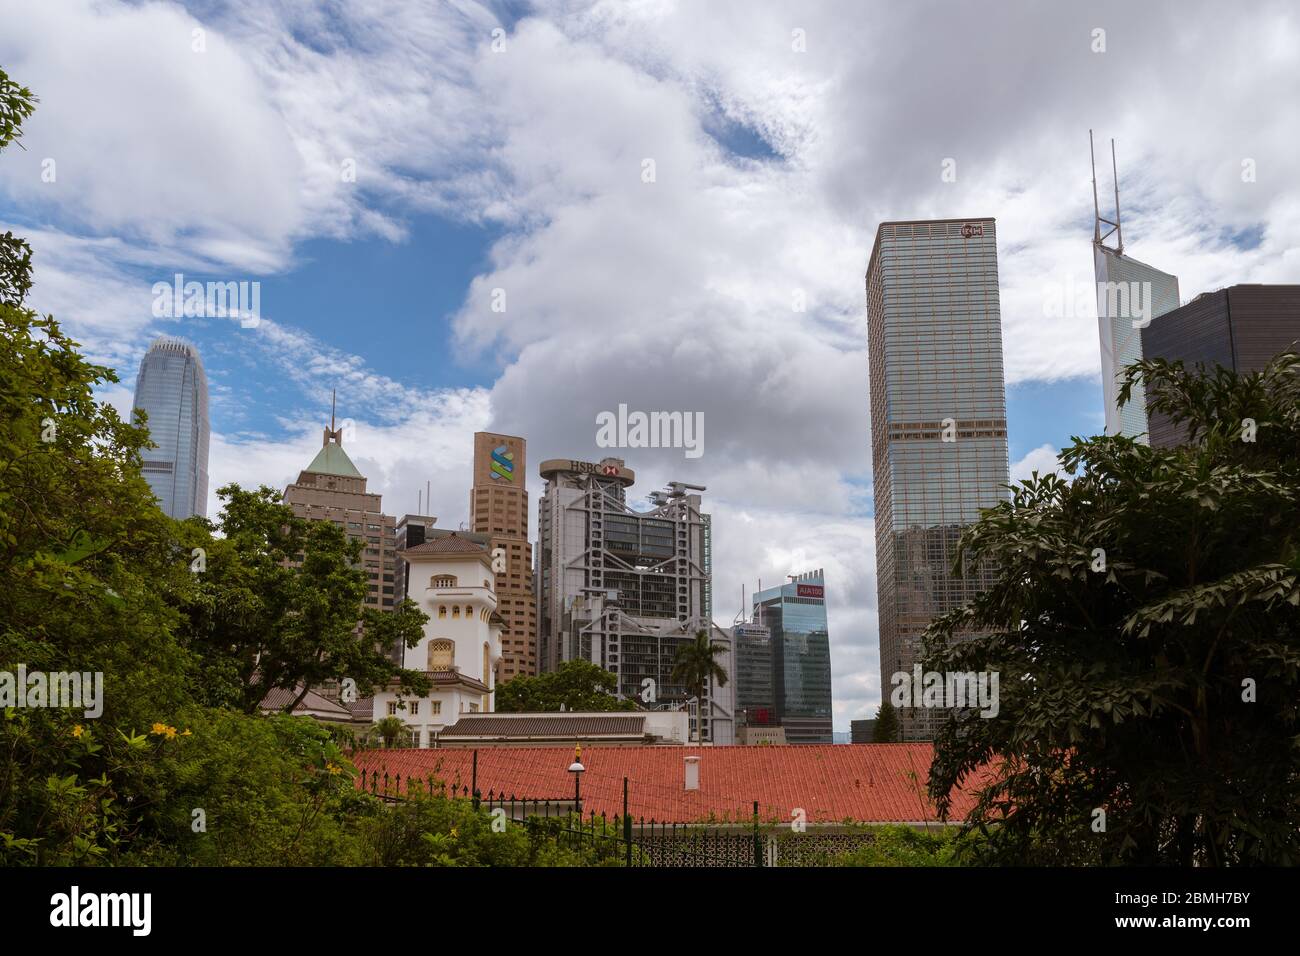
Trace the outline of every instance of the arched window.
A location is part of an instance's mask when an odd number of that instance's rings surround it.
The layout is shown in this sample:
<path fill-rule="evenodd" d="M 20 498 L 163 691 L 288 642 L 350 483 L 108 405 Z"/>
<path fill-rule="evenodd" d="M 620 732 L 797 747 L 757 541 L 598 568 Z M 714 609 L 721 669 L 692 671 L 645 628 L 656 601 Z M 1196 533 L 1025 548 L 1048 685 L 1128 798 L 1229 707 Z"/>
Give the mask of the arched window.
<path fill-rule="evenodd" d="M 449 588 L 457 586 L 457 578 L 452 575 L 443 574 L 432 576 L 430 580 L 430 588 Z"/>
<path fill-rule="evenodd" d="M 438 618 L 445 618 L 447 615 L 447 607 L 444 605 L 440 605 L 438 609 Z"/>
<path fill-rule="evenodd" d="M 465 616 L 468 618 L 473 615 L 473 610 L 471 606 L 465 606 Z"/>
<path fill-rule="evenodd" d="M 454 663 L 454 642 L 446 639 L 438 639 L 430 642 L 428 646 L 428 670 L 432 672 L 449 671 L 453 669 Z"/>
<path fill-rule="evenodd" d="M 481 677 L 483 683 L 491 686 L 491 682 L 489 677 L 490 671 L 490 646 L 488 642 L 484 642 L 483 647 L 483 667 Z"/>
<path fill-rule="evenodd" d="M 452 618 L 460 618 L 460 606 L 456 605 L 452 605 Z"/>

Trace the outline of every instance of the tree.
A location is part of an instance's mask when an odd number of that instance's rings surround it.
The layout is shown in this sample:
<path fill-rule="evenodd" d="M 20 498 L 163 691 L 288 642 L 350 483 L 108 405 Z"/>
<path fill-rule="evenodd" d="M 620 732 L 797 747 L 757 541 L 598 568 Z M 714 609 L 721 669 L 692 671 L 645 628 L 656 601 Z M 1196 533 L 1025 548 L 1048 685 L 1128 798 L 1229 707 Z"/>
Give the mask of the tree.
<path fill-rule="evenodd" d="M 877 743 L 897 742 L 899 738 L 899 725 L 897 712 L 891 701 L 886 696 L 877 710 L 874 728 L 873 741 Z"/>
<path fill-rule="evenodd" d="M 997 574 L 993 586 L 967 606 L 935 621 L 926 635 L 926 670 L 1000 673 L 999 714 L 986 720 L 976 711 L 955 711 L 937 738 L 929 793 L 946 812 L 954 785 L 974 785 L 980 796 L 966 829 L 988 829 L 987 861 L 1181 865 L 1300 863 L 1300 725 L 1300 355 L 1288 352 L 1257 374 L 1186 369 L 1179 363 L 1145 360 L 1128 368 L 1122 398 L 1143 380 L 1149 410 L 1164 412 L 1186 429 L 1186 444 L 1162 450 L 1117 435 L 1074 440 L 1060 458 L 1072 481 L 1035 474 L 962 534 L 956 567 L 986 560 Z M 984 633 L 958 642 L 957 631 Z"/>
<path fill-rule="evenodd" d="M 533 676 L 517 676 L 499 685 L 496 690 L 495 709 L 499 712 L 557 712 L 561 710 L 587 712 L 628 711 L 637 709 L 634 701 L 617 697 L 617 677 L 613 674 L 583 658 L 562 663 L 555 671 Z"/>
<path fill-rule="evenodd" d="M 375 731 L 383 742 L 385 747 L 391 748 L 397 745 L 398 741 L 406 731 L 406 727 L 400 717 L 390 715 L 382 718 L 375 725 Z"/>
<path fill-rule="evenodd" d="M 396 667 L 386 652 L 396 646 L 414 647 L 422 637 L 426 615 L 408 600 L 388 613 L 363 608 L 367 583 L 360 559 L 361 542 L 351 539 L 333 522 L 303 520 L 282 503 L 279 493 L 264 486 L 253 493 L 231 484 L 217 491 L 224 504 L 218 523 L 192 518 L 180 527 L 186 555 L 202 554 L 202 568 L 179 596 L 185 616 L 182 638 L 202 663 L 198 673 L 201 696 L 210 703 L 229 705 L 253 714 L 271 688 L 299 689 L 298 697 L 285 706 L 290 713 L 312 685 L 351 678 L 362 693 L 395 677 L 405 693 L 423 695 L 431 684 L 423 673 Z"/>
<path fill-rule="evenodd" d="M 673 681 L 682 684 L 692 691 L 697 701 L 697 741 L 704 742 L 703 717 L 704 691 L 711 680 L 724 687 L 728 679 L 726 671 L 716 661 L 716 656 L 726 651 L 723 645 L 711 642 L 708 630 L 703 627 L 696 632 L 694 641 L 679 648 L 674 663 L 671 675 Z"/>
<path fill-rule="evenodd" d="M 31 249 L 25 240 L 14 236 L 11 232 L 5 232 L 0 238 L 0 302 L 16 306 L 21 304 L 31 284 Z M 31 116 L 35 108 L 36 98 L 29 89 L 18 85 L 0 68 L 0 150 L 20 139 L 22 122 Z"/>

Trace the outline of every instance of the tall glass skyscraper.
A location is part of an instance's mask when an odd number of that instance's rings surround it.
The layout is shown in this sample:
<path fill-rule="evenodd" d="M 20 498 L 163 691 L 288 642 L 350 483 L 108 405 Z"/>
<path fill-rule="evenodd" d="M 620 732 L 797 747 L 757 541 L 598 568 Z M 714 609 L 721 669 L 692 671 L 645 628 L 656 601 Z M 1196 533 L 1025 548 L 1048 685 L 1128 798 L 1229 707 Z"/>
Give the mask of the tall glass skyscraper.
<path fill-rule="evenodd" d="M 1148 310 L 1151 318 L 1161 316 L 1179 307 L 1179 287 L 1177 278 L 1095 241 L 1094 253 L 1106 434 L 1128 436 L 1147 444 L 1148 419 L 1143 386 L 1139 382 L 1132 391 L 1130 401 L 1122 407 L 1117 403 L 1126 367 L 1142 359 L 1142 334 L 1143 320 L 1138 314 L 1140 310 Z"/>
<path fill-rule="evenodd" d="M 143 359 L 137 376 L 133 408 L 147 413 L 147 426 L 152 440 L 158 447 L 143 452 L 143 473 L 165 513 L 177 519 L 206 515 L 210 429 L 206 375 L 197 348 L 182 339 L 161 337 L 153 343 Z"/>
<path fill-rule="evenodd" d="M 977 519 L 980 510 L 1007 498 L 1008 455 L 995 222 L 987 219 L 881 223 L 866 275 L 881 678 L 882 694 L 889 697 L 894 673 L 909 672 L 919 656 L 922 635 L 932 619 L 962 605 L 991 584 L 992 568 L 968 568 L 963 578 L 950 573 L 961 528 Z M 944 713 L 908 707 L 899 714 L 904 741 L 930 739 Z"/>
<path fill-rule="evenodd" d="M 833 743 L 831 702 L 832 698 L 830 652 L 823 571 L 819 570 L 795 576 L 786 584 L 756 592 L 753 599 L 753 621 L 770 632 L 771 668 L 777 720 L 784 729 L 787 743 Z"/>

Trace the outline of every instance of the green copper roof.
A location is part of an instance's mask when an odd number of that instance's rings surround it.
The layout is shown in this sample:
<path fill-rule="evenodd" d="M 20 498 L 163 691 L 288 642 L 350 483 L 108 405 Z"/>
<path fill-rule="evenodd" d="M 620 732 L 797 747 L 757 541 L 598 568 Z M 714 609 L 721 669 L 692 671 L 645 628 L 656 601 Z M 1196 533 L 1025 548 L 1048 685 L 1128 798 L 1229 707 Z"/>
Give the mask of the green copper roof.
<path fill-rule="evenodd" d="M 323 446 L 306 470 L 307 472 L 354 478 L 363 478 L 340 444 L 329 442 Z"/>

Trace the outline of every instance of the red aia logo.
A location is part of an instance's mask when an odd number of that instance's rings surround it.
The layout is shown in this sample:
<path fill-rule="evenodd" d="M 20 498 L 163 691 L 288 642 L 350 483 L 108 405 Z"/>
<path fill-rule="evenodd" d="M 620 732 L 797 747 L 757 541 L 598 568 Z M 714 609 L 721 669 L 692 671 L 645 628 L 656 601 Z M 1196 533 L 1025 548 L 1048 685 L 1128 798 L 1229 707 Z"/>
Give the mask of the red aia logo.
<path fill-rule="evenodd" d="M 968 239 L 974 237 L 982 237 L 983 233 L 982 224 L 977 224 L 967 223 L 962 226 L 961 231 L 962 237 Z"/>

